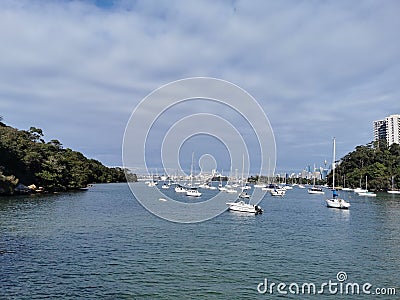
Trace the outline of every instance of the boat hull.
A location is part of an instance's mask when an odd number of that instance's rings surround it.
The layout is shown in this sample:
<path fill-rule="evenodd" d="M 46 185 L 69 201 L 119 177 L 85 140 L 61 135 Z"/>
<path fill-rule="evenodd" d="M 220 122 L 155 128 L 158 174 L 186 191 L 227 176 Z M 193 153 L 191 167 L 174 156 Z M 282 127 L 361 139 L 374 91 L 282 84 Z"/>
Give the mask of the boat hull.
<path fill-rule="evenodd" d="M 337 199 L 337 198 L 335 199 L 328 199 L 327 198 L 326 203 L 329 208 L 344 209 L 349 209 L 350 207 L 350 203 L 342 199 Z"/>
<path fill-rule="evenodd" d="M 239 202 L 231 202 L 225 203 L 228 205 L 228 209 L 232 211 L 248 213 L 257 214 L 261 214 L 263 211 L 259 206 L 255 205 L 248 204 L 241 201 Z"/>
<path fill-rule="evenodd" d="M 394 190 L 389 190 L 391 191 L 387 191 L 387 193 L 392 194 L 400 194 L 400 191 Z"/>

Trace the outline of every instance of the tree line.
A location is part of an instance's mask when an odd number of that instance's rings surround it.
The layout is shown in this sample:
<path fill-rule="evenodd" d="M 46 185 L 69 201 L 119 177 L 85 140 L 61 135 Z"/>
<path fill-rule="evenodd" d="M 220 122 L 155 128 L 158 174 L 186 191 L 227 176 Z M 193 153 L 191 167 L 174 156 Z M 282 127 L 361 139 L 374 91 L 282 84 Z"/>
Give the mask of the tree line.
<path fill-rule="evenodd" d="M 124 169 L 118 167 L 112 168 L 104 166 L 102 163 L 94 159 L 88 159 L 81 153 L 68 148 L 64 148 L 60 141 L 54 139 L 46 142 L 43 137 L 43 131 L 38 128 L 32 127 L 28 130 L 19 130 L 4 124 L 0 117 L 0 194 L 13 194 L 17 185 L 22 184 L 27 186 L 32 184 L 38 187 L 43 187 L 45 191 L 63 191 L 77 189 L 84 187 L 91 183 L 127 182 Z M 134 181 L 137 177 L 133 174 L 128 174 L 129 179 Z"/>
<path fill-rule="evenodd" d="M 392 188 L 392 178 L 394 178 L 395 188 L 400 189 L 400 145 L 396 143 L 389 146 L 385 140 L 378 140 L 380 141 L 371 142 L 365 145 L 357 146 L 354 151 L 347 154 L 336 163 L 335 178 L 335 185 L 338 186 L 355 188 L 360 187 L 365 188 L 366 180 L 369 190 L 382 191 L 387 190 Z M 328 184 L 332 185 L 332 171 L 327 178 Z"/>

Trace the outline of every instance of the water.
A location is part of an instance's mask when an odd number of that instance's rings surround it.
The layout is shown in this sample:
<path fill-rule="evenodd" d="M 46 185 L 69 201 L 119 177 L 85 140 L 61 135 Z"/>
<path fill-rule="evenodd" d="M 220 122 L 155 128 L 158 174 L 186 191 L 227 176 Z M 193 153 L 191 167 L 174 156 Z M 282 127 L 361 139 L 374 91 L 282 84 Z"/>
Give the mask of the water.
<path fill-rule="evenodd" d="M 132 196 L 127 186 L 123 184 L 95 185 L 90 191 L 43 196 L 0 198 L 0 299 L 41 299 L 45 298 L 82 299 L 268 299 L 278 296 L 276 288 L 273 295 L 257 293 L 257 285 L 267 278 L 269 282 L 299 283 L 312 282 L 318 285 L 329 280 L 337 282 L 336 275 L 339 271 L 347 272 L 347 282 L 370 283 L 375 287 L 395 287 L 400 294 L 400 196 L 378 194 L 378 198 L 366 198 L 343 192 L 343 196 L 351 201 L 351 211 L 328 209 L 323 202 L 326 196 L 308 195 L 306 190 L 297 189 L 289 190 L 284 199 L 267 196 L 260 203 L 265 213 L 257 216 L 226 212 L 211 221 L 195 224 L 176 224 L 158 218 L 144 210 Z M 285 295 L 288 299 L 352 298 L 372 298 L 364 295 L 332 295 L 326 290 L 324 295 Z M 399 297 L 386 295 L 378 299 L 395 299 Z"/>

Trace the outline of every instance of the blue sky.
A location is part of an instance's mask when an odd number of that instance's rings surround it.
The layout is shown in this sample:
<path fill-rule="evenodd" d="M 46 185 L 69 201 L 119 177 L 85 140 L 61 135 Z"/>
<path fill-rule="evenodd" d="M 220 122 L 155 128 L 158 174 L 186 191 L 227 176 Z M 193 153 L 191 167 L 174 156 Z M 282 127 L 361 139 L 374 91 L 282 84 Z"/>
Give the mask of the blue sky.
<path fill-rule="evenodd" d="M 164 84 L 182 78 L 197 76 L 209 76 L 230 81 L 245 89 L 257 99 L 269 118 L 276 137 L 278 170 L 300 170 L 309 165 L 331 159 L 332 136 L 337 136 L 337 156 L 342 156 L 358 145 L 372 141 L 372 121 L 400 111 L 400 41 L 398 37 L 400 1 L 23 1 L 0 1 L 0 113 L 7 124 L 23 129 L 35 126 L 43 129 L 48 140 L 57 138 L 67 147 L 78 150 L 109 165 L 121 165 L 121 146 L 125 126 L 134 108 L 147 94 Z"/>

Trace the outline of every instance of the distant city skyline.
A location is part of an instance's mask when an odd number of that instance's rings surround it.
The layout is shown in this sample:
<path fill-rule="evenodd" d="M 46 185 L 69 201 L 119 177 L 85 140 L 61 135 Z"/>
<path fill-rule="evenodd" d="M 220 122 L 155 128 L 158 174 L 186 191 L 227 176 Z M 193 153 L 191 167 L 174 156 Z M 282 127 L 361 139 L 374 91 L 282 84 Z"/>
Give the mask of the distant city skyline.
<path fill-rule="evenodd" d="M 400 2 L 396 1 L 199 1 L 103 1 L 5 0 L 0 2 L 0 113 L 6 124 L 22 129 L 28 129 L 32 126 L 43 129 L 45 140 L 58 139 L 66 147 L 76 150 L 109 166 L 122 166 L 122 141 L 126 125 L 134 109 L 149 93 L 170 82 L 184 78 L 200 76 L 218 78 L 234 83 L 244 89 L 256 99 L 270 121 L 276 139 L 277 159 L 277 172 L 300 172 L 309 165 L 323 166 L 325 160 L 331 162 L 332 138 L 337 137 L 337 158 L 342 157 L 356 147 L 373 141 L 371 122 L 400 111 L 400 41 L 398 37 Z M 168 111 L 169 120 L 161 119 L 152 133 L 154 137 L 161 137 L 167 130 L 161 121 L 177 120 L 193 110 L 195 106 L 184 106 L 175 113 Z M 184 145 L 191 154 L 191 141 L 199 155 L 206 153 L 211 145 L 222 148 L 215 140 L 202 144 L 197 136 Z M 210 106 L 196 106 L 201 113 L 204 108 L 231 119 L 229 112 Z M 190 168 L 190 154 L 184 154 L 182 159 Z M 243 124 L 236 122 L 235 126 L 240 130 Z M 227 168 L 218 161 L 218 169 Z M 228 156 L 221 150 L 222 160 Z M 157 168 L 157 159 L 152 164 Z"/>

